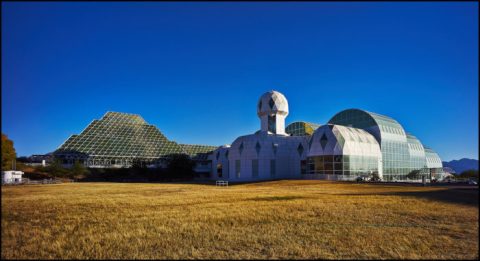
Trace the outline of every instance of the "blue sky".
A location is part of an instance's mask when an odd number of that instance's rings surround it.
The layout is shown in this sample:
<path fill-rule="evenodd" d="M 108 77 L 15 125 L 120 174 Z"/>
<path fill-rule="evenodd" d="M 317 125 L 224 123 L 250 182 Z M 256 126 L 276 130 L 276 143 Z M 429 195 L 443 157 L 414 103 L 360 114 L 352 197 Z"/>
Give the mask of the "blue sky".
<path fill-rule="evenodd" d="M 301 120 L 324 124 L 337 112 L 349 108 L 360 108 L 393 117 L 425 144 L 437 151 L 444 161 L 466 157 L 478 159 L 478 4 L 474 2 L 325 3 L 225 2 L 221 3 L 153 2 L 133 3 L 129 2 L 65 3 L 2 2 L 2 132 L 12 138 L 19 156 L 52 152 L 71 135 L 80 133 L 93 119 L 100 119 L 108 110 L 141 114 L 146 121 L 157 126 L 168 138 L 182 143 L 218 145 L 231 143 L 238 136 L 252 133 L 259 129 L 259 121 L 256 115 L 256 103 L 262 93 L 274 89 L 284 93 L 289 102 L 290 112 L 286 123 Z"/>

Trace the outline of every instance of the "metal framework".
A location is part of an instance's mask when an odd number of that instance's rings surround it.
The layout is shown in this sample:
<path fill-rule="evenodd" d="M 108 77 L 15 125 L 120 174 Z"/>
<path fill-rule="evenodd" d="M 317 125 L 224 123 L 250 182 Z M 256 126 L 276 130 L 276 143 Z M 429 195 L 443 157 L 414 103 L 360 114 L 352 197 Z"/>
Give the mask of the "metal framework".
<path fill-rule="evenodd" d="M 148 124 L 140 115 L 115 112 L 108 112 L 99 120 L 94 120 L 78 135 L 73 135 L 66 140 L 54 153 L 55 157 L 62 159 L 64 164 L 73 164 L 74 161 L 78 160 L 86 166 L 91 167 L 129 167 L 137 160 L 147 164 L 163 165 L 167 157 L 172 154 L 186 154 L 193 158 L 206 154 L 214 150 L 217 147 L 211 146 L 181 144 L 168 140 L 160 131 L 156 126 Z"/>
<path fill-rule="evenodd" d="M 303 136 L 312 135 L 316 129 L 317 129 L 322 125 L 318 124 L 301 121 L 297 121 L 299 122 L 294 122 L 290 124 L 285 128 L 285 132 L 290 135 L 293 136 Z"/>
<path fill-rule="evenodd" d="M 433 159 L 430 161 L 435 161 L 439 165 L 429 165 L 429 152 L 415 136 L 406 133 L 403 127 L 395 120 L 387 116 L 375 113 L 357 109 L 348 109 L 338 113 L 331 118 L 328 123 L 331 124 L 340 125 L 363 129 L 373 135 L 379 144 L 382 152 L 383 175 L 383 179 L 388 181 L 403 180 L 407 180 L 407 176 L 411 171 L 416 170 L 423 174 L 431 173 L 433 168 L 439 169 L 441 168 L 441 161 L 435 152 L 431 153 Z M 435 171 L 441 174 L 441 170 Z M 436 176 L 428 174 L 432 177 Z"/>

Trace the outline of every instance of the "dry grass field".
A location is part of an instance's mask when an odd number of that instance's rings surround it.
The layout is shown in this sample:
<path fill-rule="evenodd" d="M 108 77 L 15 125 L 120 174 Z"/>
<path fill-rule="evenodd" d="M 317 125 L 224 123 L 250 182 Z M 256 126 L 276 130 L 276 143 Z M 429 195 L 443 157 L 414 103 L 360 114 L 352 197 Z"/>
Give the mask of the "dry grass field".
<path fill-rule="evenodd" d="M 473 189 L 345 183 L 306 181 L 278 181 L 230 186 L 226 188 L 195 184 L 83 183 L 2 187 L 1 259 L 7 259 L 176 259 L 258 259 L 312 259 L 478 259 L 478 187 Z"/>

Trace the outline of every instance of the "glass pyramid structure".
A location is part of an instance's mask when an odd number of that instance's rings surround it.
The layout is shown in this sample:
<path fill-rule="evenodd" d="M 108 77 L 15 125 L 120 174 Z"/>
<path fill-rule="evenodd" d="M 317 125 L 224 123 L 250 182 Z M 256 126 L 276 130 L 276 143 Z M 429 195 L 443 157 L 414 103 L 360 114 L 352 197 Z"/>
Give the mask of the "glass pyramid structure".
<path fill-rule="evenodd" d="M 76 160 L 80 160 L 84 165 L 92 167 L 113 167 L 130 166 L 133 160 L 139 160 L 149 163 L 156 163 L 160 162 L 171 154 L 186 154 L 195 159 L 203 159 L 217 147 L 211 146 L 180 144 L 169 140 L 164 136 L 156 126 L 148 124 L 140 115 L 115 112 L 108 112 L 99 120 L 94 120 L 78 135 L 73 135 L 64 142 L 54 153 L 55 157 L 63 159 L 64 163 L 71 164 Z"/>

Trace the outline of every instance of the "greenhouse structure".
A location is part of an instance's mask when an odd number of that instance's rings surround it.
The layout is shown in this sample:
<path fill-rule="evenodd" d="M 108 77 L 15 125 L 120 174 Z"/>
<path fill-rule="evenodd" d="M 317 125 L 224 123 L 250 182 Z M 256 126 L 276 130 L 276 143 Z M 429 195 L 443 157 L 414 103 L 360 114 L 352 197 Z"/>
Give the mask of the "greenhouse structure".
<path fill-rule="evenodd" d="M 215 146 L 180 144 L 169 140 L 162 134 L 158 128 L 147 123 L 140 115 L 115 112 L 108 112 L 99 120 L 94 120 L 78 135 L 73 135 L 69 138 L 54 152 L 54 156 L 61 159 L 65 165 L 72 165 L 76 160 L 88 167 L 97 167 L 101 168 L 110 167 L 129 167 L 136 161 L 149 165 L 158 166 L 163 166 L 167 157 L 173 154 L 187 154 L 201 165 L 205 165 L 209 153 L 217 147 Z"/>
<path fill-rule="evenodd" d="M 284 128 L 284 121 L 289 112 L 288 103 L 284 95 L 276 91 L 271 91 L 262 95 L 257 104 L 257 114 L 260 119 L 260 130 L 252 134 L 238 137 L 232 144 L 217 148 L 212 155 L 212 179 L 222 179 L 241 182 L 284 178 L 305 179 L 354 180 L 364 178 L 387 181 L 416 181 L 442 179 L 442 163 L 437 153 L 423 145 L 416 137 L 409 133 L 395 120 L 390 117 L 358 109 L 347 109 L 336 114 L 324 125 L 305 122 L 294 122 Z"/>
<path fill-rule="evenodd" d="M 61 159 L 64 164 L 71 165 L 77 161 L 88 167 L 108 168 L 131 167 L 137 161 L 153 167 L 164 167 L 169 156 L 176 154 L 186 154 L 196 162 L 196 171 L 207 172 L 211 179 L 239 182 L 279 179 L 308 179 L 353 180 L 364 178 L 387 181 L 416 181 L 442 179 L 443 175 L 442 161 L 436 152 L 422 144 L 417 137 L 407 132 L 399 122 L 387 116 L 358 109 L 347 109 L 337 113 L 324 125 L 301 121 L 293 122 L 285 127 L 285 120 L 289 113 L 289 105 L 284 95 L 274 90 L 262 94 L 257 104 L 257 115 L 260 119 L 260 129 L 252 134 L 241 136 L 228 145 L 216 146 L 180 144 L 166 138 L 157 127 L 149 124 L 139 115 L 115 112 L 107 112 L 101 119 L 92 121 L 80 134 L 71 136 L 53 153 L 55 157 Z"/>

